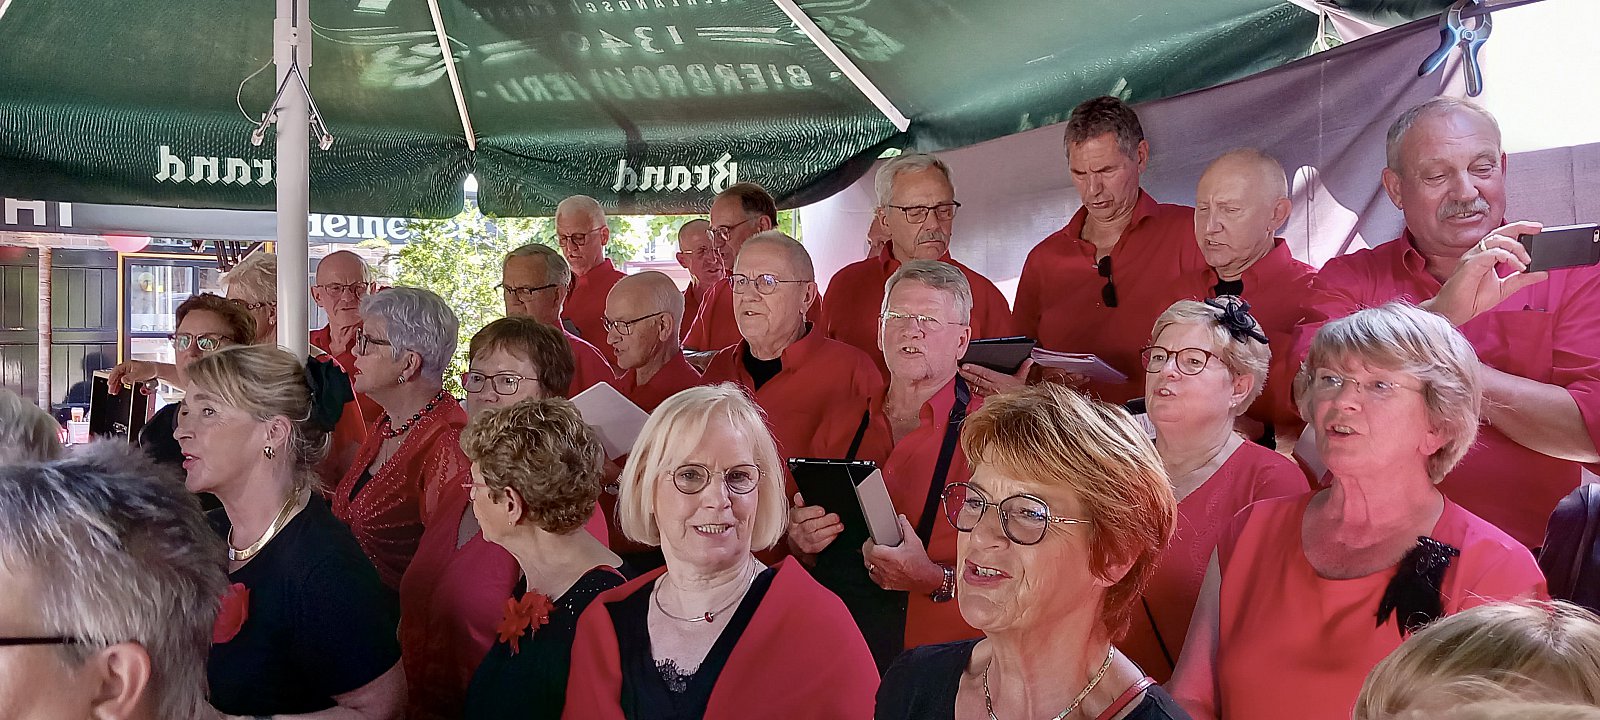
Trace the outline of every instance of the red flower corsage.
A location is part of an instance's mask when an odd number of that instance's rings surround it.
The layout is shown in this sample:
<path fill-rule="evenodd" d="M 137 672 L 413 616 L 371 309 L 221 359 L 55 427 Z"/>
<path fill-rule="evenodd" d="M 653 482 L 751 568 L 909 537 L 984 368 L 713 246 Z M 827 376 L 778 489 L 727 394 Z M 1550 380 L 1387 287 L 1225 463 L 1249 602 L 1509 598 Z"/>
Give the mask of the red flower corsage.
<path fill-rule="evenodd" d="M 554 607 L 549 597 L 543 594 L 531 591 L 526 593 L 520 601 L 513 598 L 507 600 L 505 614 L 496 628 L 499 641 L 508 643 L 514 656 L 519 652 L 519 643 L 525 631 L 531 636 L 540 626 L 549 622 L 549 616 Z"/>
<path fill-rule="evenodd" d="M 243 583 L 233 583 L 229 588 L 227 593 L 222 599 L 221 607 L 214 623 L 213 634 L 213 644 L 227 643 L 237 636 L 249 615 L 249 590 Z"/>

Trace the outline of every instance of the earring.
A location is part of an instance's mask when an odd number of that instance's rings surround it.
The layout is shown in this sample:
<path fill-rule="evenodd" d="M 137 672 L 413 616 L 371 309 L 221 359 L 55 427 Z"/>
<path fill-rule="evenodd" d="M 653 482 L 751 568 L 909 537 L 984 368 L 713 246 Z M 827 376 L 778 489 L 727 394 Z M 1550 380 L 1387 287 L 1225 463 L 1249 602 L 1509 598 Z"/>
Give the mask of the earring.
<path fill-rule="evenodd" d="M 407 377 L 403 374 L 397 376 L 397 384 L 403 384 L 407 381 Z"/>
<path fill-rule="evenodd" d="M 271 446 L 263 446 L 262 453 L 265 458 L 269 460 L 274 459 L 275 455 L 275 449 Z"/>

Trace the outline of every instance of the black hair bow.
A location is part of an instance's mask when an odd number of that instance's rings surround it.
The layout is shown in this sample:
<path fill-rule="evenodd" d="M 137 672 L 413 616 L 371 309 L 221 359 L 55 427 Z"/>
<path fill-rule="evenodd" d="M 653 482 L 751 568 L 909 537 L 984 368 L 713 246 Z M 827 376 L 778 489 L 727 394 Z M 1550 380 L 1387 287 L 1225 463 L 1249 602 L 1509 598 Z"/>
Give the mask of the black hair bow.
<path fill-rule="evenodd" d="M 1395 575 L 1387 585 L 1377 613 L 1377 626 L 1384 624 L 1391 614 L 1395 615 L 1398 630 L 1402 638 L 1443 615 L 1442 600 L 1440 594 L 1445 573 L 1454 558 L 1460 555 L 1459 549 L 1425 536 L 1419 536 L 1417 544 L 1402 558 Z"/>
<path fill-rule="evenodd" d="M 1217 320 L 1229 333 L 1235 341 L 1243 342 L 1252 337 L 1265 345 L 1269 341 L 1257 322 L 1249 313 L 1250 305 L 1241 299 L 1233 296 L 1223 296 L 1216 298 L 1206 298 L 1203 303 L 1222 311 L 1222 316 Z"/>
<path fill-rule="evenodd" d="M 311 399 L 311 409 L 308 421 L 325 432 L 332 432 L 341 417 L 345 405 L 355 399 L 349 376 L 331 359 L 313 359 L 307 360 L 305 377 L 310 389 Z"/>

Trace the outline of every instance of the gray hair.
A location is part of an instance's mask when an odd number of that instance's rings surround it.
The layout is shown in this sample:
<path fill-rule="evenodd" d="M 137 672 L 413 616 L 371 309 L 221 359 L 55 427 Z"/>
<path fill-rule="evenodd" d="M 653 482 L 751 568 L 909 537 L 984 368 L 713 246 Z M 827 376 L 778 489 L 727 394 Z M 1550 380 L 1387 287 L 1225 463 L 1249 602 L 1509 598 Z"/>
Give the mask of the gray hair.
<path fill-rule="evenodd" d="M 1173 325 L 1194 325 L 1209 329 L 1214 347 L 1218 348 L 1216 355 L 1223 363 L 1232 377 L 1251 377 L 1254 385 L 1243 402 L 1234 409 L 1235 416 L 1243 414 L 1264 391 L 1271 362 L 1271 351 L 1269 345 L 1250 337 L 1236 341 L 1221 320 L 1226 315 L 1222 308 L 1195 300 L 1179 300 L 1172 305 L 1157 318 L 1149 342 L 1154 343 L 1164 330 Z M 1216 301 L 1226 303 L 1239 303 L 1239 299 L 1232 296 L 1223 296 Z M 1266 335 L 1257 321 L 1254 327 Z"/>
<path fill-rule="evenodd" d="M 740 256 L 747 252 L 751 247 L 770 246 L 778 249 L 783 252 L 792 269 L 805 280 L 815 281 L 815 272 L 813 263 L 809 253 L 801 243 L 779 230 L 774 229 L 760 232 L 748 238 L 740 249 Z"/>
<path fill-rule="evenodd" d="M 1070 150 L 1071 145 L 1088 141 L 1106 134 L 1113 134 L 1121 151 L 1129 158 L 1137 159 L 1138 144 L 1146 139 L 1136 112 L 1123 100 L 1110 96 L 1102 96 L 1084 101 L 1073 109 L 1066 123 L 1064 141 Z"/>
<path fill-rule="evenodd" d="M 44 626 L 44 633 L 78 639 L 80 643 L 59 646 L 60 659 L 70 667 L 79 666 L 100 649 L 127 641 L 140 644 L 151 660 L 149 699 L 155 717 L 181 719 L 202 717 L 208 712 L 206 666 L 220 601 L 228 585 L 223 544 L 201 513 L 198 502 L 175 478 L 157 469 L 143 454 L 124 443 L 102 441 L 54 463 L 0 466 L 0 563 L 11 573 L 33 577 L 39 596 L 25 599 Z"/>
<path fill-rule="evenodd" d="M 559 202 L 554 213 L 557 216 L 573 213 L 582 213 L 598 224 L 606 224 L 606 214 L 604 209 L 596 199 L 586 195 L 572 195 Z"/>
<path fill-rule="evenodd" d="M 278 263 L 276 254 L 264 252 L 256 252 L 251 254 L 223 276 L 222 281 L 226 289 L 235 289 L 244 296 L 259 301 L 276 301 Z"/>
<path fill-rule="evenodd" d="M 931 168 L 938 170 L 953 187 L 953 179 L 948 165 L 942 160 L 933 155 L 924 153 L 914 153 L 895 157 L 879 168 L 874 179 L 874 188 L 878 208 L 887 207 L 891 201 L 895 178 L 900 174 L 923 171 Z"/>
<path fill-rule="evenodd" d="M 408 287 L 393 287 L 365 297 L 361 303 L 360 312 L 363 318 L 375 317 L 385 320 L 395 359 L 399 360 L 406 351 L 416 352 L 422 359 L 421 375 L 428 380 L 441 380 L 458 345 L 459 322 L 457 316 L 442 298 L 428 290 Z"/>
<path fill-rule="evenodd" d="M 50 414 L 6 388 L 0 388 L 0 466 L 23 462 L 36 462 L 53 460 L 60 454 L 59 425 Z"/>
<path fill-rule="evenodd" d="M 886 280 L 880 314 L 888 310 L 890 296 L 896 285 L 903 281 L 913 281 L 933 289 L 950 293 L 955 299 L 960 323 L 970 323 L 973 300 L 970 284 L 964 273 L 954 266 L 940 261 L 919 259 L 905 262 Z"/>
<path fill-rule="evenodd" d="M 1444 318 L 1398 300 L 1376 308 L 1364 309 L 1324 325 L 1315 335 L 1306 359 L 1295 378 L 1294 391 L 1301 417 L 1311 418 L 1309 387 L 1316 371 L 1351 361 L 1412 375 L 1420 381 L 1430 425 L 1446 438 L 1446 443 L 1427 460 L 1428 473 L 1436 484 L 1466 455 L 1478 434 L 1481 403 L 1480 366 L 1474 349 L 1461 333 Z"/>
<path fill-rule="evenodd" d="M 1453 112 L 1465 112 L 1476 116 L 1488 123 L 1493 130 L 1497 146 L 1500 145 L 1501 131 L 1498 121 L 1490 112 L 1478 105 L 1465 99 L 1443 96 L 1439 96 L 1428 100 L 1403 112 L 1388 129 L 1385 143 L 1386 162 L 1388 169 L 1397 173 L 1403 172 L 1401 150 L 1405 137 L 1416 123 L 1424 117 Z"/>
<path fill-rule="evenodd" d="M 572 272 L 569 264 L 557 249 L 540 243 L 528 243 L 514 249 L 508 253 L 507 259 L 515 257 L 538 257 L 543 258 L 547 269 L 545 282 L 559 285 L 565 287 L 570 285 L 572 278 Z"/>

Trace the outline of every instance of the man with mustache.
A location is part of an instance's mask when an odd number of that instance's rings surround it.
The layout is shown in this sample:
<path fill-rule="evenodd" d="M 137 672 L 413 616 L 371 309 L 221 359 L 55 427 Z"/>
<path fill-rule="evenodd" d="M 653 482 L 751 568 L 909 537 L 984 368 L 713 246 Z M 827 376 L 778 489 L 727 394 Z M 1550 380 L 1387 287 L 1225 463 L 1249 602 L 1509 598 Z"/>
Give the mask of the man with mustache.
<path fill-rule="evenodd" d="M 913 260 L 936 260 L 951 264 L 966 276 L 972 295 L 970 338 L 1004 337 L 1011 333 L 1012 318 L 1006 299 L 989 279 L 952 259 L 948 250 L 955 214 L 958 207 L 948 165 L 932 155 L 918 153 L 896 157 L 880 167 L 874 182 L 878 204 L 872 225 L 882 227 L 888 239 L 879 254 L 846 266 L 835 273 L 825 296 L 823 329 L 826 336 L 862 348 L 887 376 L 888 372 L 883 353 L 878 346 L 878 311 L 883 301 L 885 281 L 904 263 Z"/>
<path fill-rule="evenodd" d="M 1382 181 L 1390 200 L 1402 210 L 1407 227 L 1399 239 L 1328 261 L 1316 278 L 1307 319 L 1297 330 L 1296 358 L 1303 358 L 1317 329 L 1327 321 L 1396 299 L 1413 303 L 1451 320 L 1473 345 L 1480 359 L 1485 423 L 1472 450 L 1439 486 L 1450 499 L 1531 547 L 1540 544 L 1546 521 L 1557 502 L 1580 483 L 1580 464 L 1600 461 L 1595 439 L 1600 436 L 1600 296 L 1600 271 L 1587 267 L 1532 273 L 1524 271 L 1531 259 L 1516 237 L 1541 231 L 1538 222 L 1506 222 L 1505 155 L 1497 122 L 1486 110 L 1464 100 L 1440 96 L 1404 112 L 1389 129 Z M 1349 402 L 1379 402 L 1369 393 Z"/>
<path fill-rule="evenodd" d="M 602 320 L 609 291 L 624 276 L 604 254 L 610 233 L 605 212 L 596 199 L 583 195 L 573 195 L 558 203 L 555 215 L 556 236 L 563 256 L 573 273 L 573 281 L 565 302 L 562 317 L 577 329 L 577 335 L 600 350 L 609 364 L 615 365 L 616 357 L 606 338 Z"/>

